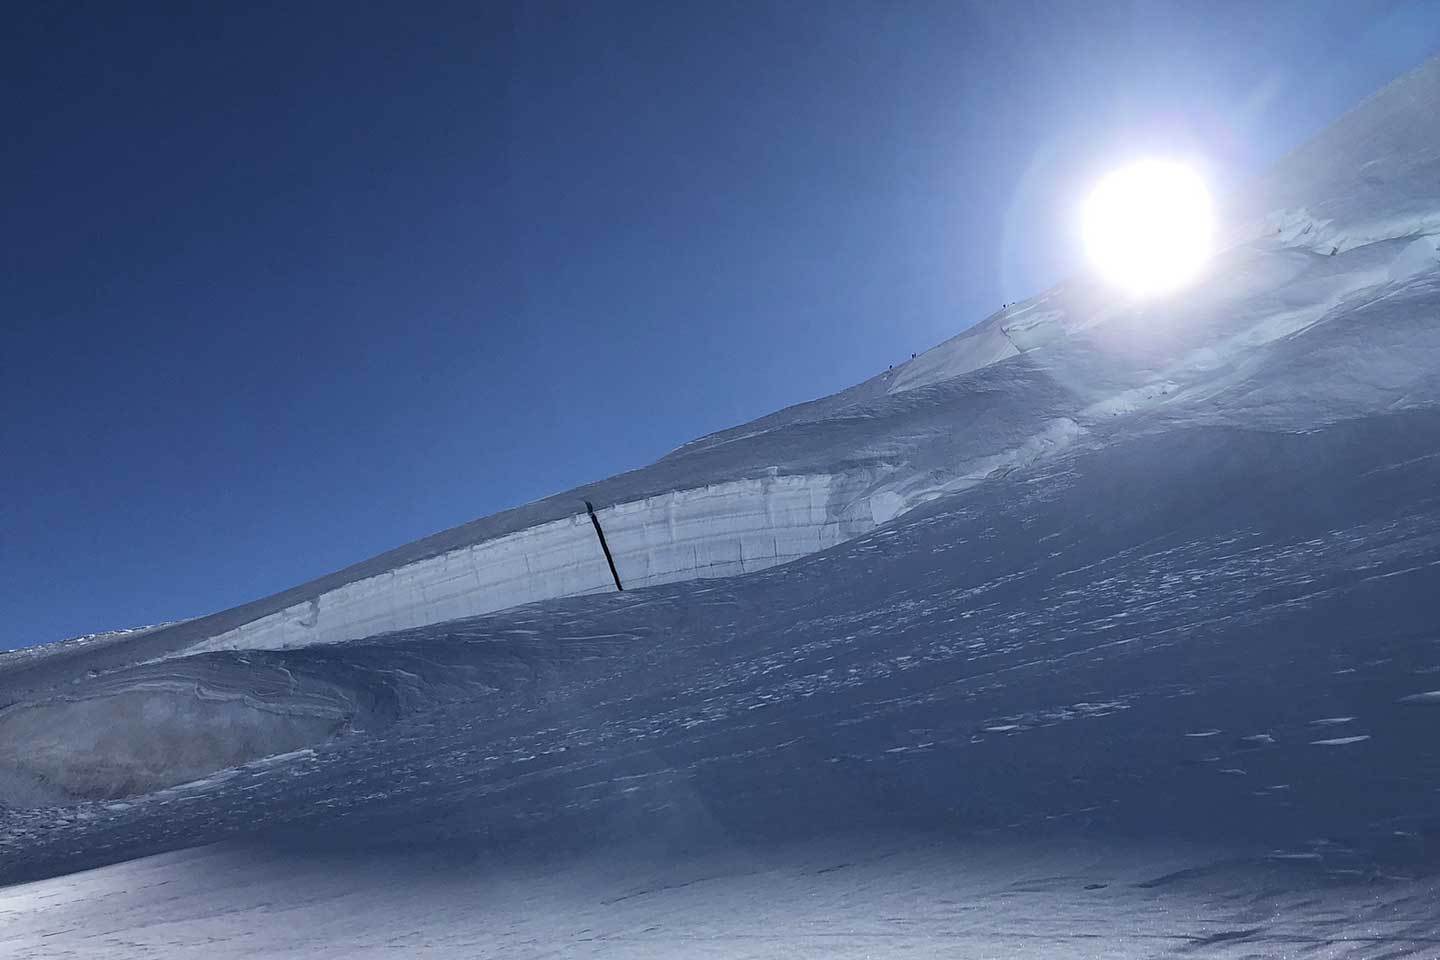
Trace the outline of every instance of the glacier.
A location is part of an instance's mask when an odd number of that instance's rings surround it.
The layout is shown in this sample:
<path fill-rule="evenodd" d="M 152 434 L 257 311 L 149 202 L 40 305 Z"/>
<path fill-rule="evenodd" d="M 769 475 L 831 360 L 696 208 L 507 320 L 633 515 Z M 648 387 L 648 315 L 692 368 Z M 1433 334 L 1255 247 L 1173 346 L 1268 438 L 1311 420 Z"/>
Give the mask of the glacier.
<path fill-rule="evenodd" d="M 881 950 L 999 955 L 1425 956 L 1440 944 L 1437 708 L 1440 692 L 1440 212 L 1440 59 L 1386 87 L 1226 201 L 1225 245 L 1197 284 L 1166 300 L 1133 303 L 1082 277 L 1005 308 L 917 357 L 849 389 L 689 443 L 650 466 L 438 534 L 285 592 L 203 618 L 0 655 L 0 943 L 12 956 L 103 955 L 121 942 L 155 953 L 347 955 L 430 948 L 476 954 L 862 956 Z M 594 501 L 626 590 L 616 593 L 583 505 Z M 280 905 L 301 922 L 274 926 L 262 918 Z"/>

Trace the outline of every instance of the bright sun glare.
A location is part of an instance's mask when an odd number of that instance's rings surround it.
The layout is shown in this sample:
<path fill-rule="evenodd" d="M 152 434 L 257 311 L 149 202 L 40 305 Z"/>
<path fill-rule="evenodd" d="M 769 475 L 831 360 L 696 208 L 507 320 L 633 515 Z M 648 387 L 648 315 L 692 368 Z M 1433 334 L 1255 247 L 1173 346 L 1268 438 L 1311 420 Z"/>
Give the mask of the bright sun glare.
<path fill-rule="evenodd" d="M 1135 296 L 1153 296 L 1178 289 L 1196 276 L 1211 252 L 1212 222 L 1210 199 L 1202 178 L 1181 163 L 1147 159 L 1109 174 L 1099 183 L 1086 202 L 1083 217 L 1084 240 L 1090 258 L 1105 279 Z"/>

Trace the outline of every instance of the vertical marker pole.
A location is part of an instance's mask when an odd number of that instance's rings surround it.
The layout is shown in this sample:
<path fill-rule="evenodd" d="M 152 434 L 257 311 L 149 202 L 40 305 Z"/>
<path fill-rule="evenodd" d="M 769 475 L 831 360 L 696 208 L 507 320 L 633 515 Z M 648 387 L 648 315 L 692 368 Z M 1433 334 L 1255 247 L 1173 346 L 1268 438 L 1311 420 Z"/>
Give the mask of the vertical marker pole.
<path fill-rule="evenodd" d="M 609 548 L 601 525 L 590 501 L 586 500 L 585 505 L 603 551 L 617 590 L 623 592 L 623 587 L 621 583 L 613 557 Z"/>

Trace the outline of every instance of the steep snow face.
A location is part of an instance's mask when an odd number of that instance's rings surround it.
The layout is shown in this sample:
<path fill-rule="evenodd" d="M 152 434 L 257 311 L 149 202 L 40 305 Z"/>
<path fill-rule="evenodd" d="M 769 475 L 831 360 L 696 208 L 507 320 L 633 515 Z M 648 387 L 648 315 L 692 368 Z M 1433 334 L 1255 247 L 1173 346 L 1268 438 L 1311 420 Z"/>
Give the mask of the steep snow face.
<path fill-rule="evenodd" d="M 1004 310 L 919 358 L 846 391 L 689 444 L 645 469 L 456 529 L 268 600 L 197 621 L 0 659 L 0 931 L 0 951 L 19 956 L 111 950 L 117 938 L 149 950 L 332 955 L 403 949 L 407 928 L 456 953 L 830 955 L 886 948 L 1008 956 L 1152 956 L 1165 949 L 1219 956 L 1433 954 L 1440 697 L 1440 246 L 1415 197 L 1346 206 L 1355 193 L 1316 156 L 1303 206 L 1359 242 L 1339 250 L 1264 229 L 1215 258 L 1208 277 L 1183 295 L 1138 307 L 1076 282 Z M 1406 168 L 1389 125 L 1411 103 L 1411 125 L 1429 131 L 1439 97 L 1383 94 L 1347 120 L 1375 150 L 1342 142 L 1357 170 Z M 596 501 L 628 590 L 617 595 L 580 502 Z M 659 862 L 613 856 L 642 837 Z M 288 907 L 286 931 L 267 924 L 277 902 Z"/>
<path fill-rule="evenodd" d="M 595 501 L 627 588 L 751 572 L 834 546 L 929 501 L 1106 440 L 1107 434 L 1136 417 L 1297 430 L 1373 412 L 1433 403 L 1430 349 L 1440 349 L 1431 301 L 1440 264 L 1440 58 L 1375 95 L 1230 202 L 1225 229 L 1229 245 L 1198 284 L 1173 297 L 1138 305 L 1086 281 L 1071 282 L 999 311 L 948 341 L 855 387 L 689 443 L 650 467 L 457 528 L 242 608 L 134 638 L 133 648 L 151 657 L 206 650 L 287 647 L 352 640 L 546 600 L 614 589 L 582 502 Z M 1376 323 L 1378 315 L 1399 311 L 1396 324 Z"/>
<path fill-rule="evenodd" d="M 273 649 L 349 640 L 476 615 L 539 600 L 615 590 L 613 580 L 589 516 L 582 513 L 448 552 L 345 585 L 213 637 L 192 649 Z M 723 577 L 760 570 L 832 546 L 891 518 L 896 508 L 891 495 L 875 491 L 877 470 L 835 475 L 772 476 L 674 492 L 596 510 L 624 587 L 635 588 L 687 579 Z"/>
<path fill-rule="evenodd" d="M 1374 94 L 1227 202 L 1223 228 L 1231 252 L 1210 269 L 1210 280 L 1175 299 L 1189 303 L 1180 310 L 1215 314 L 1216 297 L 1232 284 L 1226 274 L 1249 272 L 1249 262 L 1278 247 L 1329 256 L 1386 241 L 1407 240 L 1409 247 L 1389 247 L 1390 262 L 1377 273 L 1357 271 L 1345 288 L 1311 301 L 1315 306 L 1335 306 L 1340 295 L 1387 281 L 1399 281 L 1440 268 L 1440 127 L 1440 60 L 1438 56 Z M 897 369 L 884 388 L 893 392 L 939 382 L 1012 357 L 1083 329 L 1121 319 L 1126 309 L 1087 285 L 1071 283 L 1030 301 L 1012 305 Z M 1285 283 L 1272 275 L 1251 289 L 1279 294 Z M 1258 328 L 1274 327 L 1273 320 L 1263 309 L 1248 316 Z M 1303 288 L 1282 293 L 1292 304 L 1309 291 Z"/>
<path fill-rule="evenodd" d="M 793 590 L 767 596 L 783 611 L 812 607 L 817 584 L 848 571 L 852 589 L 899 577 L 893 536 L 937 511 L 1007 510 L 1010 498 L 1059 495 L 1059 478 L 1081 461 L 1106 478 L 1070 502 L 1067 521 L 1119 529 L 1133 508 L 1162 496 L 1155 480 L 1186 447 L 1174 441 L 1130 484 L 1133 503 L 1108 500 L 1109 451 L 1132 441 L 1219 429 L 1229 439 L 1208 452 L 1217 461 L 1271 455 L 1246 438 L 1308 436 L 1349 420 L 1369 426 L 1440 407 L 1440 239 L 1425 211 L 1439 187 L 1411 183 L 1431 169 L 1439 60 L 1386 90 L 1341 122 L 1345 137 L 1324 136 L 1286 162 L 1295 172 L 1259 191 L 1253 210 L 1324 209 L 1327 226 L 1356 242 L 1336 251 L 1267 226 L 1217 256 L 1203 280 L 1179 296 L 1135 306 L 1087 282 L 1069 283 L 1001 311 L 935 349 L 853 388 L 687 444 L 654 465 L 435 535 L 282 594 L 198 620 L 0 659 L 0 766 L 18 787 L 0 786 L 0 804 L 49 784 L 79 797 L 145 790 L 301 744 L 322 745 L 381 693 L 411 706 L 460 700 L 466 709 L 517 680 L 535 683 L 576 668 L 563 656 L 539 658 L 534 645 L 550 639 L 595 660 L 618 656 L 606 638 L 635 636 L 626 618 L 685 580 L 741 575 L 739 597 L 788 581 Z M 1005 577 L 959 586 L 974 562 L 1006 565 L 1032 547 L 1027 519 L 1006 532 L 1015 542 L 988 555 L 933 546 L 953 567 L 907 561 L 918 592 L 904 603 L 924 605 L 934 591 L 957 590 L 943 622 L 976 624 L 1025 646 L 992 602 Z M 587 633 L 574 607 L 509 608 L 614 589 L 582 502 L 594 500 L 628 591 L 585 603 L 619 614 Z M 1385 446 L 1380 472 L 1435 456 L 1429 436 Z M 879 599 L 831 595 L 827 603 L 856 601 L 852 622 L 887 622 L 896 612 Z M 529 645 L 507 647 L 462 617 L 505 611 L 499 620 Z M 1281 478 L 1257 472 L 1256 483 L 1324 484 L 1324 470 L 1298 459 Z M 1189 499 L 1134 542 L 1164 537 L 1186 510 L 1213 510 L 1209 494 Z M 1151 584 L 1126 602 L 1169 596 L 1173 611 L 1188 611 L 1179 580 Z M 110 724 L 139 743 L 109 767 L 116 748 L 85 733 Z M 277 699 L 267 694 L 272 670 L 312 680 Z M 1241 516 L 1260 495 L 1239 482 L 1226 493 Z M 1037 565 L 1092 549 L 1074 542 L 1040 552 Z M 1205 617 L 1241 601 L 1233 587 L 1210 596 Z M 1368 549 L 1380 534 L 1366 527 L 1333 549 Z M 848 644 L 823 617 L 809 643 Z M 958 543 L 994 540 L 995 532 L 956 524 Z M 1074 626 L 1032 619 L 1028 637 Z M 765 621 L 774 635 L 789 635 L 796 624 L 782 617 Z M 1104 589 L 1075 572 L 1081 599 Z M 1372 174 L 1395 195 L 1367 198 Z M 961 634 L 948 654 L 986 639 Z M 726 647 L 733 637 L 723 633 L 696 642 Z M 1271 497 L 1264 510 L 1284 513 L 1288 499 Z M 1428 539 L 1406 558 L 1424 565 Z M 1175 577 L 1204 576 L 1204 563 Z M 1359 499 L 1362 484 L 1335 496 Z M 184 682 L 158 680 L 173 667 Z M 393 646 L 377 636 L 401 630 Z"/>
<path fill-rule="evenodd" d="M 358 864 L 383 864 L 376 847 L 435 850 L 483 864 L 507 859 L 490 847 L 520 836 L 566 844 L 631 832 L 687 849 L 696 837 L 851 836 L 867 827 L 1026 837 L 1069 826 L 1105 840 L 1129 833 L 1245 847 L 1307 866 L 1314 883 L 1389 874 L 1429 847 L 1440 751 L 1433 729 L 1440 650 L 1434 642 L 1440 558 L 1440 410 L 1377 415 L 1300 434 L 1210 426 L 1151 431 L 948 496 L 822 553 L 741 577 L 550 602 L 357 642 L 183 658 L 96 680 L 113 689 L 182 668 L 212 687 L 235 689 L 291 674 L 281 701 L 304 693 L 307 676 L 350 692 L 336 702 L 379 702 L 388 684 L 418 696 L 384 726 L 359 720 L 363 733 L 310 743 L 313 752 L 113 803 L 0 813 L 0 884 L 285 827 L 271 849 L 294 848 L 293 838 L 332 843 Z"/>
<path fill-rule="evenodd" d="M 1273 235 L 1286 244 L 1328 254 L 1391 238 L 1440 233 L 1440 124 L 1434 119 L 1440 106 L 1440 58 L 1435 58 L 1368 98 L 1304 146 L 1287 156 L 1251 189 L 1237 196 L 1232 208 L 1236 240 Z"/>

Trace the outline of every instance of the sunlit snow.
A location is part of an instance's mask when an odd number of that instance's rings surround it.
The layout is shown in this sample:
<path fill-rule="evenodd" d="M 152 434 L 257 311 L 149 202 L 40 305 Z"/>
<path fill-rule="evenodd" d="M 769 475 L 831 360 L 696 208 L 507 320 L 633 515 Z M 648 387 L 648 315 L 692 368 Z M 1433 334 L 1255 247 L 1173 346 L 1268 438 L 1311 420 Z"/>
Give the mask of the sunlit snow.
<path fill-rule="evenodd" d="M 0 656 L 0 884 L 0 952 L 12 957 L 253 955 L 820 956 L 916 955 L 1078 957 L 1430 956 L 1440 940 L 1440 738 L 1440 607 L 1440 60 L 1374 96 L 1218 211 L 1215 253 L 1189 286 L 1146 300 L 1084 276 L 995 313 L 918 357 L 842 392 L 694 441 L 647 467 L 444 532 L 292 590 L 208 617 Z M 583 505 L 589 499 L 606 525 L 626 592 L 615 592 Z"/>

